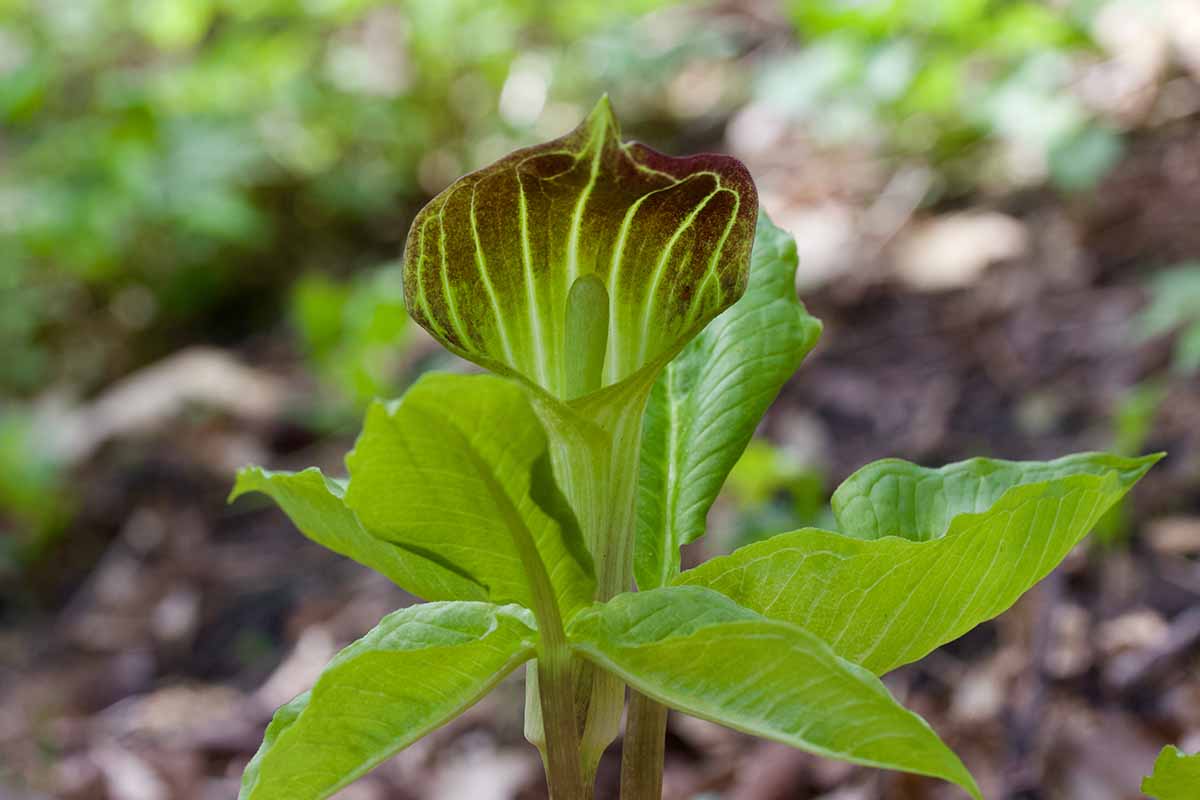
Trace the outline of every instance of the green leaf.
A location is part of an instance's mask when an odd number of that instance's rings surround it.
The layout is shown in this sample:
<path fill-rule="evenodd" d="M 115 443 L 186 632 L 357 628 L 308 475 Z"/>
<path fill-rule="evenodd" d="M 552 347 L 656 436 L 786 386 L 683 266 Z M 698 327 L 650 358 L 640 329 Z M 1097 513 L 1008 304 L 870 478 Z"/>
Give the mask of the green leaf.
<path fill-rule="evenodd" d="M 677 583 L 709 587 L 768 617 L 796 623 L 828 642 L 836 653 L 879 674 L 917 659 L 1007 609 L 1016 599 L 1055 567 L 1116 501 L 1162 456 L 1127 459 L 1099 455 L 1065 459 L 1023 472 L 1005 472 L 1010 466 L 998 461 L 993 476 L 1005 474 L 1010 482 L 1002 493 L 993 482 L 965 479 L 955 464 L 945 469 L 947 495 L 920 495 L 919 511 L 912 512 L 911 493 L 883 493 L 873 501 L 881 528 L 909 537 L 860 538 L 811 528 L 783 534 L 748 546 L 682 574 Z M 932 539 L 921 534 L 938 531 L 932 521 L 944 518 L 946 508 L 956 509 L 944 535 Z M 895 461 L 879 466 L 878 475 L 913 474 L 914 466 L 902 471 Z M 974 498 L 1000 497 L 987 507 Z M 1038 482 L 1013 485 L 1023 475 Z M 851 519 L 864 519 L 863 505 Z M 1067 461 L 1072 469 L 1054 470 Z"/>
<path fill-rule="evenodd" d="M 760 213 L 747 290 L 743 297 L 706 327 L 664 370 L 652 392 L 645 416 L 641 454 L 635 572 L 639 588 L 646 589 L 667 585 L 679 572 L 679 547 L 704 534 L 707 514 L 728 475 L 749 442 L 764 413 L 820 336 L 821 325 L 796 298 L 795 275 L 798 261 L 793 238 Z"/>
<path fill-rule="evenodd" d="M 573 515 L 554 482 L 548 458 L 546 436 L 522 389 L 511 381 L 487 375 L 426 374 L 396 403 L 377 403 L 369 409 L 364 429 L 347 461 L 351 477 L 344 499 L 370 532 L 386 540 L 438 556 L 487 588 L 487 599 L 499 603 L 515 602 L 538 609 L 531 586 L 532 573 L 544 567 L 564 616 L 592 601 L 595 587 L 591 560 Z M 531 542 L 542 565 L 529 563 L 525 542 Z"/>
<path fill-rule="evenodd" d="M 315 467 L 296 473 L 265 470 L 259 467 L 248 467 L 240 470 L 229 501 L 249 492 L 260 492 L 273 498 L 304 535 L 325 547 L 384 575 L 402 588 L 421 598 L 429 600 L 487 600 L 487 589 L 437 554 L 380 539 L 370 534 L 343 501 L 344 485 L 326 477 Z"/>
<path fill-rule="evenodd" d="M 1146 460 L 1125 458 L 1101 453 L 1079 453 L 1046 462 L 1023 462 L 976 458 L 936 468 L 926 468 L 898 459 L 882 459 L 859 469 L 838 487 L 832 498 L 832 507 L 844 535 L 867 539 L 895 536 L 917 541 L 939 538 L 946 534 L 953 519 L 961 514 L 981 513 L 989 509 L 1008 491 L 1016 486 L 1060 480 L 1075 475 L 1104 475 L 1115 472 L 1123 484 L 1132 485 L 1148 468 Z"/>
<path fill-rule="evenodd" d="M 1153 774 L 1143 779 L 1140 791 L 1156 800 L 1194 800 L 1200 790 L 1200 754 L 1187 755 L 1174 746 L 1167 745 L 1160 753 L 1155 762 Z"/>
<path fill-rule="evenodd" d="M 622 595 L 578 614 L 567 633 L 579 653 L 620 676 L 639 691 L 668 706 L 729 727 L 826 756 L 860 764 L 934 776 L 956 783 L 977 798 L 982 796 L 967 770 L 921 718 L 899 705 L 875 676 L 835 655 L 821 640 L 795 625 L 766 619 L 719 594 L 699 587 L 671 587 Z"/>
<path fill-rule="evenodd" d="M 518 607 L 469 602 L 420 604 L 388 615 L 371 632 L 339 653 L 326 668 L 312 690 L 280 708 L 269 726 L 262 745 L 244 772 L 239 800 L 316 800 L 329 797 L 408 745 L 462 713 L 489 692 L 502 678 L 534 655 L 537 637 L 531 612 Z"/>
<path fill-rule="evenodd" d="M 415 218 L 406 243 L 404 267 L 406 299 L 411 316 L 452 351 L 501 374 L 518 377 L 560 399 L 570 400 L 569 371 L 578 349 L 566 320 L 568 294 L 578 279 L 595 274 L 603 284 L 610 304 L 601 385 L 608 386 L 657 370 L 710 320 L 744 292 L 758 199 L 749 173 L 738 160 L 715 154 L 673 159 L 637 143 L 623 143 L 607 98 L 603 98 L 579 127 L 562 138 L 517 151 L 483 169 L 459 179 L 430 202 Z"/>

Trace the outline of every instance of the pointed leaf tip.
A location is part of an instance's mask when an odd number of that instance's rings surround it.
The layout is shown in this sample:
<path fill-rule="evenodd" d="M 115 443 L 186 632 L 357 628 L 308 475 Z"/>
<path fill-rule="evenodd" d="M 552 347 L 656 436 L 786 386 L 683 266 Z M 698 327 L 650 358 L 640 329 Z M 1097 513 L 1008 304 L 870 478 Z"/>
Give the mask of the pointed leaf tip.
<path fill-rule="evenodd" d="M 613 138 L 619 141 L 620 129 L 608 93 L 603 93 L 586 117 L 586 126 L 591 129 L 602 128 L 611 132 Z"/>
<path fill-rule="evenodd" d="M 1133 459 L 1086 452 L 1048 462 L 969 461 L 933 470 L 890 458 L 867 466 L 849 478 L 835 494 L 834 506 L 845 533 L 808 529 L 779 534 L 683 573 L 676 583 L 708 586 L 769 617 L 796 623 L 828 642 L 839 655 L 880 674 L 916 660 L 1007 609 L 1018 597 L 1049 573 L 1154 463 L 1156 456 Z"/>
<path fill-rule="evenodd" d="M 273 499 L 305 536 L 335 552 L 383 574 L 399 586 L 417 596 L 429 600 L 465 599 L 480 600 L 487 596 L 487 589 L 448 561 L 428 551 L 409 548 L 383 540 L 371 534 L 344 502 L 344 486 L 313 467 L 296 473 L 265 470 L 253 465 L 240 470 L 230 498 L 235 499 L 246 493 L 259 492 Z"/>
<path fill-rule="evenodd" d="M 825 756 L 854 763 L 932 776 L 955 783 L 977 800 L 981 800 L 980 790 L 965 766 L 921 718 L 897 704 L 880 681 L 861 668 L 838 657 L 826 644 L 799 626 L 769 620 L 708 589 L 679 586 L 625 594 L 581 612 L 569 626 L 568 635 L 578 653 L 618 675 L 647 696 L 690 715 Z"/>
<path fill-rule="evenodd" d="M 473 602 L 419 604 L 388 615 L 366 636 L 341 651 L 323 671 L 314 688 L 279 709 L 268 727 L 261 746 L 244 771 L 238 800 L 324 800 L 418 739 L 462 713 L 490 691 L 507 674 L 534 655 L 538 638 L 532 615 L 524 608 Z"/>

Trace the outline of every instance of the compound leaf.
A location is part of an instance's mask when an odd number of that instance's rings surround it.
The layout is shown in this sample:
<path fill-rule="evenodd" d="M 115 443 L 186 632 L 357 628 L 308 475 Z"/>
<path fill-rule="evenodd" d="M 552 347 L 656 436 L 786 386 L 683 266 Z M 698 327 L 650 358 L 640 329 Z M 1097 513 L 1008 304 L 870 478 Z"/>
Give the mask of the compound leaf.
<path fill-rule="evenodd" d="M 715 319 L 666 366 L 651 394 L 644 421 L 641 454 L 635 570 L 639 588 L 646 589 L 667 585 L 679 572 L 679 547 L 704 534 L 707 514 L 724 481 L 746 447 L 766 410 L 819 338 L 821 325 L 796 298 L 795 275 L 798 261 L 793 238 L 760 213 L 752 256 L 748 289 L 737 302 Z"/>
<path fill-rule="evenodd" d="M 346 461 L 351 475 L 345 501 L 371 533 L 398 544 L 435 554 L 487 588 L 487 599 L 497 603 L 515 602 L 536 609 L 530 578 L 535 570 L 545 569 L 564 617 L 592 601 L 595 585 L 592 563 L 573 515 L 554 482 L 547 453 L 547 438 L 522 389 L 511 381 L 488 375 L 426 374 L 396 403 L 377 403 L 369 409 L 364 430 Z"/>
<path fill-rule="evenodd" d="M 268 471 L 256 466 L 240 470 L 230 500 L 250 492 L 260 492 L 269 496 L 280 506 L 304 535 L 327 548 L 379 572 L 407 591 L 425 600 L 483 600 L 487 598 L 486 588 L 436 556 L 377 538 L 366 531 L 355 514 L 344 503 L 344 485 L 326 477 L 316 467 L 297 472 Z"/>
<path fill-rule="evenodd" d="M 266 732 L 264 742 L 244 772 L 239 800 L 318 800 L 329 797 L 411 743 L 462 713 L 520 664 L 533 657 L 537 639 L 531 612 L 518 607 L 469 602 L 423 604 L 398 611 L 384 618 L 376 628 L 338 654 L 325 669 L 313 689 L 279 709 Z"/>
<path fill-rule="evenodd" d="M 875 676 L 835 655 L 820 639 L 794 625 L 765 618 L 712 591 L 697 587 L 670 587 L 622 595 L 579 613 L 567 632 L 577 651 L 655 700 L 689 714 L 825 756 L 866 765 L 938 777 L 953 782 L 978 799 L 982 796 L 967 770 L 921 718 L 899 705 Z"/>
<path fill-rule="evenodd" d="M 951 518 L 944 536 L 922 540 L 890 536 L 870 540 L 812 528 L 781 534 L 710 561 L 679 576 L 678 584 L 707 586 L 768 617 L 798 624 L 827 642 L 841 656 L 879 674 L 915 660 L 1007 609 L 1017 598 L 1052 570 L 1096 523 L 1161 456 L 1130 459 L 1101 456 L 1078 458 L 1071 472 L 1037 482 L 1011 486 L 989 507 L 979 513 L 959 513 Z M 912 518 L 903 515 L 896 523 L 883 522 L 886 530 L 905 531 Z M 1039 478 L 1053 473 L 1032 471 Z"/>

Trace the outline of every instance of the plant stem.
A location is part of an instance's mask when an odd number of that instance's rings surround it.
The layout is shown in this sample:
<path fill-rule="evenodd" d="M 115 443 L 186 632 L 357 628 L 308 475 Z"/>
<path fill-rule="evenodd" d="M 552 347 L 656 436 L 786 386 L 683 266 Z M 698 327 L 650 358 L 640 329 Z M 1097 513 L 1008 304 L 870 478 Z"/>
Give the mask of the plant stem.
<path fill-rule="evenodd" d="M 537 682 L 544 735 L 542 750 L 551 800 L 591 800 L 591 791 L 583 779 L 580 735 L 575 710 L 575 660 L 568 643 L 560 610 L 554 589 L 531 533 L 510 503 L 500 502 L 499 506 L 513 537 L 513 541 L 530 582 L 534 612 L 540 636 L 537 663 Z M 488 487 L 500 501 L 506 498 L 499 489 L 487 482 Z"/>
<path fill-rule="evenodd" d="M 596 600 L 603 602 L 631 588 L 641 418 L 649 388 L 621 397 L 609 397 L 597 407 L 561 407 L 551 403 L 534 402 L 548 433 L 556 477 L 575 512 L 586 544 L 593 557 L 597 580 Z M 605 749 L 616 738 L 625 701 L 625 687 L 620 678 L 605 669 L 580 670 L 576 711 L 581 724 L 581 750 L 585 780 L 590 780 Z M 548 734 L 538 732 L 536 715 L 527 714 L 527 738 L 536 743 L 546 741 Z"/>
<path fill-rule="evenodd" d="M 631 688 L 626 731 L 623 747 L 620 800 L 660 800 L 662 793 L 662 781 L 665 752 L 665 738 L 668 710 L 665 706 Z"/>
<path fill-rule="evenodd" d="M 560 653 L 548 652 L 538 660 L 538 683 L 545 735 L 544 766 L 551 800 L 590 800 L 592 793 L 590 787 L 584 782 L 580 753 L 579 734 L 575 715 L 574 686 L 569 651 Z M 556 648 L 545 648 L 549 651 Z"/>

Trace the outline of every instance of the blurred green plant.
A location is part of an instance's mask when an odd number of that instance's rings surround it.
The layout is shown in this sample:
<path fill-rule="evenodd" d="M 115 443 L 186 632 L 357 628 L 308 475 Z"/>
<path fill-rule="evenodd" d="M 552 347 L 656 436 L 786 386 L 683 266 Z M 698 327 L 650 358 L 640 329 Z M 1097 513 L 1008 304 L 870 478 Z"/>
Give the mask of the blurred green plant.
<path fill-rule="evenodd" d="M 724 491 L 735 506 L 737 515 L 734 547 L 738 547 L 758 541 L 778 531 L 808 527 L 829 528 L 835 524 L 823 471 L 794 457 L 786 450 L 764 439 L 753 439 L 728 476 Z"/>
<path fill-rule="evenodd" d="M 1160 383 L 1149 381 L 1133 387 L 1121 401 L 1114 416 L 1114 435 L 1111 450 L 1120 455 L 1129 456 L 1143 451 L 1154 429 L 1154 421 L 1166 395 L 1166 388 Z"/>
<path fill-rule="evenodd" d="M 315 374 L 336 396 L 335 405 L 349 405 L 359 411 L 375 398 L 395 396 L 402 387 L 407 337 L 411 329 L 404 303 L 403 286 L 399 264 L 389 264 L 374 271 L 360 274 L 347 282 L 337 282 L 322 273 L 309 273 L 296 282 L 291 295 L 290 316 Z"/>
<path fill-rule="evenodd" d="M 61 465 L 37 446 L 35 421 L 25 410 L 0 407 L 0 532 L 11 527 L 13 532 L 0 536 L 0 573 L 22 567 L 39 556 L 62 532 L 72 513 L 72 496 L 64 491 L 65 481 Z"/>
<path fill-rule="evenodd" d="M 1142 339 L 1145 340 L 1177 332 L 1172 352 L 1172 370 L 1183 375 L 1190 375 L 1200 369 L 1200 261 L 1188 261 L 1154 274 L 1148 285 L 1150 301 L 1136 319 L 1135 325 Z"/>
<path fill-rule="evenodd" d="M 1166 396 L 1166 387 L 1157 381 L 1147 381 L 1131 388 L 1119 402 L 1112 419 L 1113 426 L 1111 452 L 1128 457 L 1141 452 L 1146 446 L 1154 430 L 1155 419 Z M 1123 499 L 1111 507 L 1096 525 L 1095 534 L 1098 541 L 1106 546 L 1120 546 L 1128 543 L 1134 531 L 1134 526 L 1127 499 Z"/>
<path fill-rule="evenodd" d="M 1036 156 L 1045 175 L 1061 188 L 1076 190 L 1093 186 L 1122 154 L 1119 136 L 1097 120 L 1067 88 L 1073 76 L 1073 58 L 1089 49 L 1088 4 L 1076 3 L 1060 8 L 1032 0 L 863 0 L 793 0 L 786 7 L 804 46 L 797 52 L 768 66 L 759 84 L 760 98 L 806 121 L 818 137 L 835 141 L 854 140 L 930 161 L 961 188 L 975 188 L 980 182 L 979 161 L 1008 150 Z"/>

